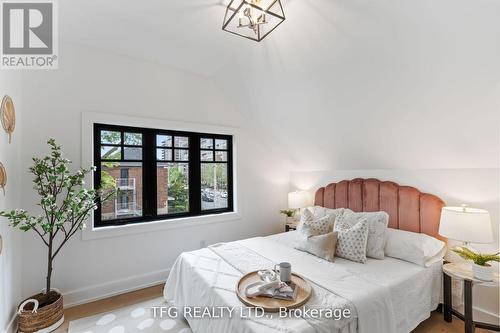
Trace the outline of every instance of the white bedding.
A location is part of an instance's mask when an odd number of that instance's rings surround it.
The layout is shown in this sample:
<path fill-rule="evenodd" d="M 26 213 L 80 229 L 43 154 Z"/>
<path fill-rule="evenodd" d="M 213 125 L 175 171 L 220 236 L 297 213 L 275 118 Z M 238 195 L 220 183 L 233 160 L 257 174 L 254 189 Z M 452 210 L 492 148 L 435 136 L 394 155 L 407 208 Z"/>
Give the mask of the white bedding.
<path fill-rule="evenodd" d="M 326 271 L 339 266 L 338 271 L 348 272 L 352 276 L 384 286 L 389 299 L 386 303 L 391 303 L 394 315 L 393 332 L 409 332 L 429 316 L 430 312 L 437 307 L 441 291 L 441 268 L 439 262 L 428 268 L 391 258 L 381 260 L 369 259 L 365 265 L 337 258 L 333 264 L 294 249 L 296 232 L 289 232 L 267 237 L 267 239 L 288 247 L 290 251 L 296 251 L 297 256 L 309 256 L 312 268 Z M 174 265 L 164 290 L 165 298 L 172 301 L 177 306 L 242 306 L 234 292 L 235 285 L 242 273 L 208 248 L 181 254 Z M 358 333 L 358 323 L 356 307 L 351 306 L 355 303 L 362 307 L 360 313 L 366 313 L 366 309 L 373 309 L 374 305 L 370 303 L 363 304 L 358 298 L 360 293 L 354 294 L 355 302 L 339 295 L 350 295 L 333 282 L 332 277 L 332 283 L 325 288 L 338 294 L 327 295 L 328 304 L 340 308 L 351 308 L 353 313 L 352 318 L 331 322 L 327 326 L 299 318 L 274 318 L 270 319 L 242 318 L 238 315 L 217 319 L 199 319 L 187 318 L 194 332 L 290 332 L 319 332 Z M 249 239 L 238 243 L 248 245 L 260 243 Z M 374 319 L 364 316 L 362 323 Z M 324 280 L 320 284 L 327 285 L 330 281 Z M 276 261 L 280 260 L 278 253 L 276 258 L 270 258 Z M 310 302 L 318 301 L 313 298 Z M 267 244 L 262 240 L 261 244 Z"/>

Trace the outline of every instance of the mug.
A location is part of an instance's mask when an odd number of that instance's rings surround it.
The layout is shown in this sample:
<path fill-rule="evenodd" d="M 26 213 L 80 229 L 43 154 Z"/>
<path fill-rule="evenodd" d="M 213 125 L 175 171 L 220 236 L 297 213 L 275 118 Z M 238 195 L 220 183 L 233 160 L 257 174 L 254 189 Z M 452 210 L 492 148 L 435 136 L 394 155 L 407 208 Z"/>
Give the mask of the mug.
<path fill-rule="evenodd" d="M 287 262 L 281 262 L 280 264 L 276 264 L 274 268 L 275 271 L 279 271 L 280 275 L 280 280 L 283 282 L 291 282 L 291 264 Z"/>

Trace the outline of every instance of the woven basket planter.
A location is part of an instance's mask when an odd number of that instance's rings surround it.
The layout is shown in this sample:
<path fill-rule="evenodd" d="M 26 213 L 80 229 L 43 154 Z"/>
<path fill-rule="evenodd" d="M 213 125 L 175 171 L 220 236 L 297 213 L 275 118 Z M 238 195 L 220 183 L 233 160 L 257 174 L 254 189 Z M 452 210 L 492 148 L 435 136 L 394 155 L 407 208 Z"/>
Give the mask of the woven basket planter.
<path fill-rule="evenodd" d="M 21 333 L 50 332 L 54 330 L 62 324 L 64 320 L 63 303 L 63 298 L 61 294 L 52 290 L 49 294 L 48 298 L 42 293 L 32 296 L 21 303 L 19 307 L 18 316 L 18 331 Z M 36 300 L 37 302 L 31 301 Z"/>

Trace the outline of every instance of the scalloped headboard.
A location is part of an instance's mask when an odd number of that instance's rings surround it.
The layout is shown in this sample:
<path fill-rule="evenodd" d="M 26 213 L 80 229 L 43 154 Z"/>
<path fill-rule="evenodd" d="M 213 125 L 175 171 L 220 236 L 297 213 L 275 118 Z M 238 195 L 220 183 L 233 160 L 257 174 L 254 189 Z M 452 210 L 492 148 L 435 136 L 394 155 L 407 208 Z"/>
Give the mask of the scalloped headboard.
<path fill-rule="evenodd" d="M 444 240 L 438 233 L 441 210 L 445 204 L 440 198 L 434 195 L 421 192 L 414 187 L 402 186 L 390 181 L 381 181 L 373 178 L 367 179 L 356 178 L 351 180 L 344 180 L 337 183 L 332 183 L 318 189 L 315 194 L 315 205 L 323 206 L 329 208 L 348 208 L 356 212 L 365 211 L 386 211 L 389 215 L 389 227 L 414 232 L 423 233 Z"/>

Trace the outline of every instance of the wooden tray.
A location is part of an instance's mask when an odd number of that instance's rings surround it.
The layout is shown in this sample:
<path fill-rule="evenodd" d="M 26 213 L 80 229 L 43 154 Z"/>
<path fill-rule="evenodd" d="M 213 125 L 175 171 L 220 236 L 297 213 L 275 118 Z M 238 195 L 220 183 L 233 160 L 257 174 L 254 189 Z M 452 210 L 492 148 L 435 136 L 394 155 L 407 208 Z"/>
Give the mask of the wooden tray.
<path fill-rule="evenodd" d="M 290 309 L 299 307 L 305 304 L 309 299 L 312 293 L 311 285 L 302 277 L 298 274 L 292 273 L 292 280 L 299 289 L 295 300 L 283 300 L 260 296 L 249 298 L 246 297 L 244 291 L 247 285 L 261 280 L 257 273 L 259 271 L 254 271 L 249 273 L 248 273 L 241 277 L 236 286 L 236 293 L 238 297 L 245 305 L 253 307 L 259 307 L 268 312 L 277 312 L 283 307 Z"/>

